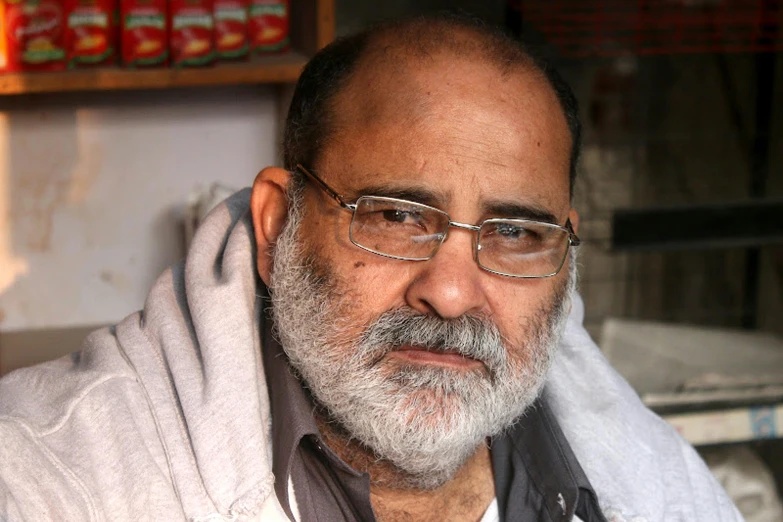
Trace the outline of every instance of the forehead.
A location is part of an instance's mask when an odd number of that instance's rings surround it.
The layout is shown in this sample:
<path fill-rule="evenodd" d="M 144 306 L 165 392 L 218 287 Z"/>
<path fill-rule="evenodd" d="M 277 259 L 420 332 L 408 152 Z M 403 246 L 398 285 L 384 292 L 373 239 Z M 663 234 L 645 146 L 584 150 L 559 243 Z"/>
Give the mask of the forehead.
<path fill-rule="evenodd" d="M 570 136 L 565 118 L 556 96 L 541 72 L 521 67 L 505 72 L 490 64 L 474 59 L 444 55 L 431 56 L 408 60 L 385 60 L 382 66 L 362 66 L 336 98 L 333 107 L 335 119 L 329 143 L 324 148 L 319 167 L 329 181 L 344 190 L 360 189 L 364 183 L 411 184 L 442 193 L 447 198 L 493 199 L 502 196 L 520 201 L 528 200 L 555 210 L 568 203 L 569 183 Z"/>

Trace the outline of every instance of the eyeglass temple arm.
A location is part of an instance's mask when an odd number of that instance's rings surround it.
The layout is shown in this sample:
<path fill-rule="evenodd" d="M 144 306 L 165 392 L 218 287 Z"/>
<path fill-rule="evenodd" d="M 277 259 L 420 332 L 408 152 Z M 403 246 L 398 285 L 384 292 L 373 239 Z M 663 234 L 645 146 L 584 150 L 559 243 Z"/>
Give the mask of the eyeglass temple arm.
<path fill-rule="evenodd" d="M 569 218 L 566 222 L 565 227 L 569 233 L 569 238 L 571 246 L 578 246 L 581 244 L 581 240 L 576 234 L 573 229 L 572 224 Z"/>
<path fill-rule="evenodd" d="M 309 179 L 313 181 L 342 207 L 349 210 L 352 210 L 352 206 L 346 203 L 341 196 L 316 175 L 310 172 L 300 164 L 297 164 L 295 169 L 306 175 Z"/>

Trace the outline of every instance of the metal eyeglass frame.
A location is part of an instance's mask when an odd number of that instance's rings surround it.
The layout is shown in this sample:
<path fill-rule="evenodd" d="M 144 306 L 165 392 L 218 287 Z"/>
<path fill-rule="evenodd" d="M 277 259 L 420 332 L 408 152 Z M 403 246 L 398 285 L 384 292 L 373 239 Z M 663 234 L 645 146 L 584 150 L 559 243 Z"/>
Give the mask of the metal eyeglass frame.
<path fill-rule="evenodd" d="M 571 246 L 579 246 L 581 241 L 574 231 L 569 217 L 563 227 L 556 224 L 526 219 L 520 220 L 561 229 L 568 233 L 569 244 L 559 265 L 555 271 L 549 274 L 533 276 L 510 274 L 487 268 L 478 261 L 478 250 L 481 246 L 476 244 L 474 250 L 474 257 L 479 267 L 488 272 L 502 276 L 516 278 L 535 279 L 551 277 L 559 273 L 563 266 Z M 437 246 L 428 258 L 409 258 L 377 252 L 357 243 L 351 238 L 351 242 L 356 246 L 364 250 L 380 256 L 395 259 L 411 261 L 424 261 L 432 259 L 447 236 L 448 227 L 453 227 L 473 231 L 478 233 L 484 223 L 493 221 L 494 217 L 483 221 L 480 225 L 475 225 L 452 221 L 445 211 L 420 203 L 415 204 L 432 209 L 445 215 L 449 221 L 446 230 Z M 320 178 L 300 164 L 296 164 L 295 170 L 303 174 L 331 197 L 344 209 L 350 211 L 355 215 L 357 204 L 348 203 L 333 189 Z M 413 202 L 396 198 L 381 197 L 382 199 L 409 204 Z M 498 219 L 499 222 L 507 219 Z"/>

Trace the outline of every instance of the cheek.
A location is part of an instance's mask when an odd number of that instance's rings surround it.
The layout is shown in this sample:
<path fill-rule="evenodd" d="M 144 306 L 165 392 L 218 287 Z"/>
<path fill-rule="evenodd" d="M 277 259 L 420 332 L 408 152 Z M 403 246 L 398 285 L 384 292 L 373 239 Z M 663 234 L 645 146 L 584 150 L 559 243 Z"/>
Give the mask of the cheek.
<path fill-rule="evenodd" d="M 539 280 L 527 280 L 509 281 L 502 285 L 488 289 L 488 293 L 492 296 L 490 303 L 493 319 L 506 339 L 508 348 L 516 352 L 523 351 L 541 327 L 546 325 L 547 315 L 552 306 L 559 286 L 563 284 L 559 279 L 543 279 Z M 524 354 L 518 353 L 511 353 L 517 358 L 524 358 Z"/>
<path fill-rule="evenodd" d="M 405 262 L 388 259 L 362 250 L 350 243 L 350 255 L 346 256 L 346 261 L 339 264 L 340 276 L 356 299 L 356 309 L 365 311 L 365 315 L 375 318 L 382 313 L 405 305 L 405 293 L 410 281 L 411 273 L 411 267 Z"/>
<path fill-rule="evenodd" d="M 349 234 L 351 214 L 339 208 L 319 207 L 320 201 L 309 201 L 317 210 L 308 214 L 303 221 L 300 235 L 308 252 L 318 258 L 333 276 L 341 299 L 340 314 L 346 326 L 346 335 L 356 335 L 370 322 L 386 311 L 403 306 L 405 291 L 413 277 L 416 266 L 408 262 L 389 259 L 361 249 L 351 242 Z"/>
<path fill-rule="evenodd" d="M 359 248 L 350 241 L 348 231 L 349 222 L 345 222 L 339 227 L 321 228 L 319 234 L 311 235 L 307 241 L 311 249 L 329 268 L 335 278 L 340 295 L 344 296 L 347 318 L 351 325 L 364 326 L 384 312 L 404 305 L 405 290 L 412 276 L 413 266 L 406 262 L 385 258 Z"/>

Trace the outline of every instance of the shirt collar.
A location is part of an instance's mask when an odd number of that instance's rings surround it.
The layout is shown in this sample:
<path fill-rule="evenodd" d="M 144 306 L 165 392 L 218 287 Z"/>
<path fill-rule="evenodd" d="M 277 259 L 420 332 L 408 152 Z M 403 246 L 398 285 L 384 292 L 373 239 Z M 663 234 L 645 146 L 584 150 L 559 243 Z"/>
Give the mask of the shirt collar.
<path fill-rule="evenodd" d="M 273 470 L 277 497 L 289 518 L 294 519 L 290 506 L 288 483 L 290 478 L 294 455 L 303 437 L 310 435 L 318 437 L 319 433 L 313 410 L 313 406 L 289 363 L 286 355 L 271 330 L 272 320 L 266 316 L 263 321 L 262 336 L 262 348 L 265 371 L 270 399 L 272 422 Z"/>
<path fill-rule="evenodd" d="M 535 490 L 542 507 L 552 521 L 571 520 L 575 513 L 584 519 L 587 515 L 589 520 L 603 520 L 597 501 L 597 496 L 545 400 L 539 398 L 509 430 L 494 438 L 491 443 L 493 468 L 501 520 L 513 521 L 512 512 L 522 512 L 515 504 L 519 500 L 511 497 L 512 484 L 521 484 L 520 475 L 525 475 L 527 487 Z"/>

